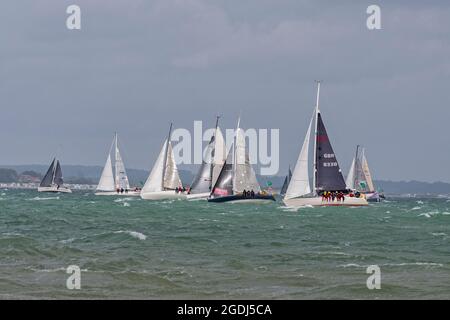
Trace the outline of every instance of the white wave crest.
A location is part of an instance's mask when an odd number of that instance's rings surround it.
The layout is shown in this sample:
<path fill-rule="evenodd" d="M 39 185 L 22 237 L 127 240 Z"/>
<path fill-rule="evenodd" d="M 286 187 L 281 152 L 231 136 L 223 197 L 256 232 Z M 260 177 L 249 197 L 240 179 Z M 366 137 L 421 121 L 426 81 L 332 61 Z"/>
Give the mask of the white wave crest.
<path fill-rule="evenodd" d="M 119 234 L 123 233 L 128 234 L 133 237 L 140 240 L 146 240 L 147 236 L 142 233 L 134 231 L 124 230 L 120 230 L 113 233 L 118 234 Z"/>

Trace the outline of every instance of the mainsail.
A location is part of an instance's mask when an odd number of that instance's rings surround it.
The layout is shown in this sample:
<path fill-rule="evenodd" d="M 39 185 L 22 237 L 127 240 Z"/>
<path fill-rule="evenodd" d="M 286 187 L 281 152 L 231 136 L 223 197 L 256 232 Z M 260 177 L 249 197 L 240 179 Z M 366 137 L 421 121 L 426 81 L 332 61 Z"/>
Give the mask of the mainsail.
<path fill-rule="evenodd" d="M 171 141 L 169 139 L 166 158 L 165 176 L 164 174 L 163 188 L 166 190 L 174 190 L 179 187 L 182 186 L 181 180 L 179 176 Z"/>
<path fill-rule="evenodd" d="M 116 133 L 115 142 L 115 171 L 116 175 L 115 180 L 115 185 L 116 189 L 122 189 L 126 190 L 130 189 L 128 178 L 126 173 L 125 166 L 123 161 L 118 147 L 117 135 Z"/>
<path fill-rule="evenodd" d="M 154 192 L 158 192 L 168 190 L 174 190 L 177 188 L 182 186 L 175 160 L 175 158 L 171 142 L 170 140 L 171 136 L 172 124 L 171 124 L 168 137 L 165 141 L 154 165 L 149 176 L 142 189 L 142 193 Z"/>
<path fill-rule="evenodd" d="M 62 172 L 59 160 L 56 161 L 56 166 L 54 174 L 53 183 L 54 184 L 58 186 L 58 187 L 63 185 L 64 184 L 63 179 Z"/>
<path fill-rule="evenodd" d="M 233 153 L 231 149 L 228 154 L 227 158 L 223 165 L 216 182 L 213 187 L 211 194 L 213 196 L 225 196 L 233 194 Z"/>
<path fill-rule="evenodd" d="M 355 159 L 353 159 L 351 164 L 349 172 L 346 179 L 346 185 L 347 189 L 354 189 L 355 187 Z"/>
<path fill-rule="evenodd" d="M 249 159 L 249 155 L 246 150 L 246 146 L 244 133 L 242 129 L 238 127 L 236 131 L 235 158 L 234 174 L 233 183 L 233 189 L 234 193 L 241 193 L 245 190 L 248 191 L 252 190 L 255 192 L 260 192 L 261 189 L 256 177 L 256 175 L 250 163 Z"/>
<path fill-rule="evenodd" d="M 366 180 L 367 186 L 368 191 L 372 192 L 375 191 L 375 187 L 374 186 L 369 168 L 368 163 L 363 150 L 362 169 L 363 172 Z"/>
<path fill-rule="evenodd" d="M 227 156 L 225 143 L 221 129 L 217 126 L 214 138 L 215 141 L 214 145 L 214 149 L 212 154 L 213 160 L 213 168 L 212 172 L 211 185 L 213 186 L 216 182 L 224 164 Z"/>
<path fill-rule="evenodd" d="M 334 152 L 332 147 L 325 127 L 322 118 L 321 113 L 317 111 L 317 125 L 316 148 L 316 180 L 315 178 L 316 186 L 315 190 L 319 191 L 327 191 L 346 190 L 346 185 Z"/>
<path fill-rule="evenodd" d="M 212 156 L 214 152 L 214 143 L 215 139 L 213 135 L 206 149 L 204 158 L 203 158 L 201 166 L 191 185 L 190 193 L 195 194 L 202 193 L 206 193 L 211 191 L 212 179 L 212 171 L 213 169 Z"/>
<path fill-rule="evenodd" d="M 40 187 L 51 187 L 53 184 L 54 173 L 55 167 L 56 158 L 54 158 L 50 166 L 40 184 Z"/>

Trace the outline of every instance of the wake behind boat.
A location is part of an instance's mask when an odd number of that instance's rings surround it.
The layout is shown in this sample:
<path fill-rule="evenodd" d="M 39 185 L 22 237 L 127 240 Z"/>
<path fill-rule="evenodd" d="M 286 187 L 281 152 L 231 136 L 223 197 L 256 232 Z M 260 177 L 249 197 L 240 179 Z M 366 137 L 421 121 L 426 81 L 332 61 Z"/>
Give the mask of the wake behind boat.
<path fill-rule="evenodd" d="M 323 122 L 319 106 L 320 82 L 318 82 L 316 106 L 307 131 L 304 142 L 285 195 L 283 199 L 284 204 L 289 207 L 318 206 L 364 206 L 368 204 L 365 198 L 354 194 L 347 190 L 345 182 Z M 313 182 L 313 190 L 311 191 L 309 176 L 309 146 L 311 131 L 313 120 L 315 120 L 314 149 Z"/>
<path fill-rule="evenodd" d="M 238 123 L 233 147 L 229 152 L 225 162 L 209 197 L 207 202 L 213 202 L 220 203 L 224 202 L 237 203 L 269 203 L 275 201 L 274 196 L 262 190 L 257 180 L 256 175 L 250 163 L 248 151 L 246 149 L 245 137 L 241 128 L 239 128 L 239 120 Z"/>
<path fill-rule="evenodd" d="M 206 149 L 205 155 L 200 168 L 192 183 L 186 198 L 189 200 L 206 200 L 210 195 L 212 187 L 216 182 L 226 159 L 226 149 L 223 135 L 218 125 L 219 116 L 216 121 L 215 131 Z"/>
<path fill-rule="evenodd" d="M 72 193 L 71 189 L 64 186 L 63 176 L 62 175 L 62 171 L 60 163 L 58 159 L 54 158 L 50 166 L 42 180 L 38 188 L 38 192 L 64 193 Z"/>
<path fill-rule="evenodd" d="M 103 169 L 101 177 L 98 185 L 96 189 L 95 195 L 114 196 L 139 196 L 141 191 L 136 188 L 130 189 L 129 179 L 128 178 L 123 160 L 119 150 L 118 143 L 118 137 L 117 133 L 115 133 L 113 141 L 111 145 L 105 165 Z M 114 158 L 115 162 L 114 168 L 115 176 L 114 176 L 111 158 L 111 153 L 114 146 L 115 156 Z"/>
<path fill-rule="evenodd" d="M 355 191 L 364 194 L 368 202 L 380 202 L 384 199 L 384 195 L 376 191 L 372 178 L 365 153 L 365 149 L 358 145 L 357 144 L 356 154 L 352 162 L 346 181 L 347 188 Z"/>
<path fill-rule="evenodd" d="M 159 155 L 144 186 L 141 191 L 140 195 L 142 199 L 149 200 L 183 199 L 187 198 L 185 194 L 186 193 L 178 191 L 182 189 L 182 184 L 179 176 L 171 141 L 172 124 L 171 122 L 168 136 L 164 143 Z"/>

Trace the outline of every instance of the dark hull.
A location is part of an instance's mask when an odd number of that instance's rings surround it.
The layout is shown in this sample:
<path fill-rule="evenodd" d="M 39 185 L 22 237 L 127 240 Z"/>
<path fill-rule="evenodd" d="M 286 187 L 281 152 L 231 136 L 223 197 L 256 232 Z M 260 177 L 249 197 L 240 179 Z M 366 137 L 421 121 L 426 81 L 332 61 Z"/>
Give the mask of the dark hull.
<path fill-rule="evenodd" d="M 222 203 L 227 202 L 237 202 L 248 203 L 267 202 L 276 201 L 274 196 L 272 195 L 256 195 L 253 197 L 245 197 L 242 195 L 231 195 L 229 196 L 225 196 L 213 198 L 208 198 L 208 202 Z"/>

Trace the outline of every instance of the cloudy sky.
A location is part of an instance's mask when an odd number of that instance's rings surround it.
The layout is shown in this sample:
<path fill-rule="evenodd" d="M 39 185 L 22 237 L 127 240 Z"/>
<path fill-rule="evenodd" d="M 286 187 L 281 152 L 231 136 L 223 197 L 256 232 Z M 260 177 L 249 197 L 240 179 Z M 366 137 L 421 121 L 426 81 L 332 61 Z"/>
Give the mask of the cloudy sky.
<path fill-rule="evenodd" d="M 2 1 L 0 12 L 0 164 L 47 164 L 57 149 L 65 164 L 103 165 L 114 130 L 119 131 L 127 167 L 149 169 L 156 157 L 171 120 L 177 126 L 193 130 L 193 120 L 203 120 L 212 125 L 216 114 L 223 114 L 222 127 L 232 129 L 241 110 L 243 128 L 280 128 L 281 173 L 296 160 L 315 101 L 315 79 L 323 80 L 321 106 L 323 117 L 342 168 L 347 171 L 356 144 L 364 144 L 375 179 L 450 181 L 450 1 L 371 1 L 263 0 L 112 0 L 108 1 L 72 0 Z M 66 29 L 66 7 L 71 4 L 80 5 L 82 12 L 82 29 L 75 31 Z M 366 9 L 371 3 L 381 6 L 382 30 L 369 31 L 366 26 Z"/>

